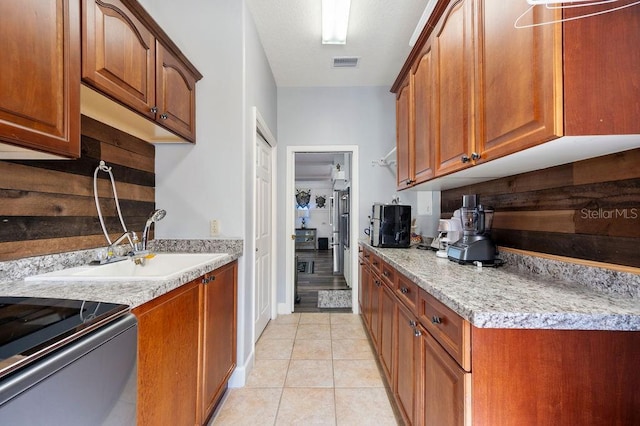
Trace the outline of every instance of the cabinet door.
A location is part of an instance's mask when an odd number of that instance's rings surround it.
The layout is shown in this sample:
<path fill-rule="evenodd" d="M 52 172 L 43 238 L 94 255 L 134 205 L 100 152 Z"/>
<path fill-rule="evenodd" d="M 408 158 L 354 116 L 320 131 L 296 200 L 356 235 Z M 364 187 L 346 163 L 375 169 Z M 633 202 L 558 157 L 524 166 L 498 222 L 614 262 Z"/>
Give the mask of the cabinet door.
<path fill-rule="evenodd" d="M 199 349 L 200 293 L 199 281 L 196 280 L 133 310 L 138 319 L 138 376 L 137 425 L 191 425 L 196 424 Z"/>
<path fill-rule="evenodd" d="M 371 273 L 369 265 L 365 263 L 361 268 L 361 275 L 362 277 L 360 282 L 361 288 L 360 287 L 361 299 L 361 310 L 363 317 L 365 325 L 371 334 L 371 300 L 372 284 Z"/>
<path fill-rule="evenodd" d="M 434 135 L 435 131 L 434 127 L 435 113 L 434 115 L 433 97 L 434 88 L 433 81 L 433 59 L 431 41 L 430 38 L 425 44 L 420 56 L 413 68 L 411 77 L 412 83 L 414 118 L 414 156 L 413 160 L 414 166 L 415 184 L 420 183 L 432 178 L 434 174 L 433 165 L 433 154 L 435 139 Z"/>
<path fill-rule="evenodd" d="M 380 323 L 381 315 L 380 306 L 381 293 L 383 284 L 378 274 L 372 273 L 371 279 L 372 283 L 371 287 L 370 300 L 371 322 L 370 327 L 371 335 L 373 343 L 379 353 L 380 331 Z"/>
<path fill-rule="evenodd" d="M 394 346 L 395 310 L 396 303 L 392 290 L 383 284 L 380 291 L 380 325 L 379 340 L 380 349 L 379 351 L 381 364 L 384 372 L 387 378 L 388 383 L 392 383 L 393 350 Z"/>
<path fill-rule="evenodd" d="M 427 425 L 450 426 L 471 425 L 470 393 L 471 389 L 471 374 L 464 371 L 442 348 L 424 328 L 418 326 L 421 336 L 420 340 L 421 390 L 420 400 L 423 405 L 419 411 L 421 418 L 421 424 Z"/>
<path fill-rule="evenodd" d="M 0 80 L 0 140 L 11 144 L 70 157 L 80 157 L 80 52 L 79 3 L 72 0 L 21 0 L 21 1 L 0 1 L 0 14 L 2 21 L 0 28 L 0 56 L 3 64 Z"/>
<path fill-rule="evenodd" d="M 397 310 L 397 318 L 395 330 L 395 353 L 393 390 L 400 411 L 407 424 L 416 424 L 415 413 L 417 400 L 418 382 L 417 378 L 420 365 L 418 364 L 419 354 L 419 336 L 416 335 L 416 330 L 417 322 L 415 318 L 405 307 L 398 303 L 396 306 Z"/>
<path fill-rule="evenodd" d="M 519 2 L 507 2 L 496 0 L 478 2 L 478 50 L 479 54 L 477 96 L 477 151 L 481 156 L 479 162 L 490 160 L 531 147 L 562 135 L 562 72 L 561 61 L 562 49 L 561 24 L 516 29 L 513 24 L 524 9 Z M 527 16 L 530 23 L 549 22 L 560 18 L 560 9 L 554 10 L 536 6 Z"/>
<path fill-rule="evenodd" d="M 202 286 L 203 304 L 203 336 L 201 372 L 202 383 L 201 390 L 201 419 L 203 423 L 212 411 L 226 387 L 228 380 L 236 365 L 236 343 L 237 289 L 237 262 L 233 262 L 205 275 Z"/>
<path fill-rule="evenodd" d="M 365 293 L 366 293 L 364 280 L 366 276 L 364 259 L 362 254 L 359 254 L 359 267 L 358 274 L 359 272 L 358 280 L 359 284 L 358 299 L 360 313 L 364 318 L 365 300 Z"/>
<path fill-rule="evenodd" d="M 159 43 L 157 43 L 156 78 L 156 96 L 158 111 L 158 118 L 161 124 L 174 132 L 190 141 L 194 142 L 196 129 L 195 124 L 195 89 L 196 79 L 187 69 L 185 65 L 181 62 Z"/>
<path fill-rule="evenodd" d="M 451 4 L 439 22 L 433 37 L 433 63 L 435 75 L 434 85 L 437 120 L 435 124 L 435 175 L 440 176 L 470 166 L 473 146 L 472 118 L 473 70 L 473 43 L 472 0 L 457 0 Z"/>
<path fill-rule="evenodd" d="M 117 101 L 148 117 L 155 119 L 155 57 L 156 53 L 155 36 L 118 0 L 84 0 L 83 21 L 83 47 L 82 80 Z"/>
<path fill-rule="evenodd" d="M 396 147 L 397 169 L 397 185 L 398 189 L 404 189 L 412 184 L 412 174 L 410 158 L 412 157 L 411 139 L 411 119 L 410 115 L 411 103 L 410 86 L 408 80 L 405 85 L 399 90 L 396 101 L 396 122 L 397 132 Z"/>

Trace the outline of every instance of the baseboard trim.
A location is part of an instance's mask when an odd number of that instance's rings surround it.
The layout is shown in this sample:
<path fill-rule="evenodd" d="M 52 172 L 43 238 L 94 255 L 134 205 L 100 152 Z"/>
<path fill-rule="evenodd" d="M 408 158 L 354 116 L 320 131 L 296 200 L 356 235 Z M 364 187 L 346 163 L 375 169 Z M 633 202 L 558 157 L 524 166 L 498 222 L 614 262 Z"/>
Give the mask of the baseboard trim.
<path fill-rule="evenodd" d="M 278 315 L 287 315 L 292 313 L 290 307 L 285 303 L 279 303 L 277 306 L 277 311 Z"/>
<path fill-rule="evenodd" d="M 228 388 L 240 388 L 245 386 L 248 377 L 254 365 L 255 361 L 255 353 L 253 350 L 250 355 L 242 366 L 240 365 L 237 366 L 231 376 L 228 382 Z"/>

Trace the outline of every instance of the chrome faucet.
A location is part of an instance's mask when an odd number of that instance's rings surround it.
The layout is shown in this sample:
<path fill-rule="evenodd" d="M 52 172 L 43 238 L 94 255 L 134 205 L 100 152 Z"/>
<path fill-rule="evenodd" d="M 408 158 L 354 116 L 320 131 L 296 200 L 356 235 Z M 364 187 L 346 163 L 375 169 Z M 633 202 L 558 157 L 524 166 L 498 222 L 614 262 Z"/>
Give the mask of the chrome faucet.
<path fill-rule="evenodd" d="M 139 240 L 136 233 L 132 231 L 126 231 L 107 247 L 106 254 L 105 258 L 99 260 L 100 264 L 111 263 L 118 261 L 127 259 L 129 255 L 122 255 L 118 254 L 116 247 L 120 244 L 126 239 L 129 243 L 131 247 L 131 253 L 135 252 L 139 248 L 140 244 Z"/>
<path fill-rule="evenodd" d="M 152 224 L 161 220 L 166 216 L 166 210 L 162 209 L 157 209 L 150 215 L 146 222 L 145 227 L 143 231 L 142 244 L 142 250 L 145 251 L 147 250 L 148 233 Z"/>
<path fill-rule="evenodd" d="M 112 243 L 107 247 L 106 256 L 100 257 L 99 262 L 101 264 L 111 263 L 126 259 L 130 259 L 137 265 L 144 265 L 147 258 L 151 257 L 147 248 L 148 236 L 151 225 L 165 217 L 166 211 L 162 209 L 153 211 L 147 220 L 143 232 L 142 242 L 139 240 L 137 234 L 132 231 L 126 231 Z M 116 247 L 126 239 L 129 243 L 132 249 L 125 255 L 119 254 Z"/>

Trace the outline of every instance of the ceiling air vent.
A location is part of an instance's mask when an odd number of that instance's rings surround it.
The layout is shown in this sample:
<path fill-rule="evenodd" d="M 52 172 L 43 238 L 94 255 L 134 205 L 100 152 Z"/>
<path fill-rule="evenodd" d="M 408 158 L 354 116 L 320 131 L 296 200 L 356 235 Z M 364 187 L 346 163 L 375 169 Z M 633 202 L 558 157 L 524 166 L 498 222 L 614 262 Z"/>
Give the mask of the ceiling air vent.
<path fill-rule="evenodd" d="M 358 66 L 359 61 L 359 57 L 333 57 L 333 68 L 354 68 Z"/>

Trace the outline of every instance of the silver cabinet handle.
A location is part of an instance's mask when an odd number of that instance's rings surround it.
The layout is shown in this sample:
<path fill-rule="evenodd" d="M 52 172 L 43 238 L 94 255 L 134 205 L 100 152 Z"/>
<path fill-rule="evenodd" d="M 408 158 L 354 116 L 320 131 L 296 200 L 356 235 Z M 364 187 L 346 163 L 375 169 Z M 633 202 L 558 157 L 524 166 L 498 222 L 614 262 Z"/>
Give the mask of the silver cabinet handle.
<path fill-rule="evenodd" d="M 433 315 L 431 320 L 433 324 L 441 324 L 442 322 L 441 318 L 437 316 Z"/>
<path fill-rule="evenodd" d="M 471 161 L 470 157 L 468 155 L 464 154 L 461 157 L 462 164 L 463 163 L 467 163 Z"/>
<path fill-rule="evenodd" d="M 473 152 L 471 156 L 472 161 L 473 160 L 477 160 L 481 158 L 481 154 L 477 153 L 478 152 Z"/>
<path fill-rule="evenodd" d="M 414 330 L 414 336 L 416 337 L 420 337 L 422 334 L 420 330 L 416 328 Z"/>
<path fill-rule="evenodd" d="M 410 319 L 409 324 L 412 328 L 415 328 L 417 326 L 417 322 L 413 320 L 411 320 Z"/>
<path fill-rule="evenodd" d="M 160 117 L 162 120 L 166 120 L 168 117 L 169 116 L 165 113 L 164 113 L 160 115 Z"/>
<path fill-rule="evenodd" d="M 154 114 L 158 112 L 158 108 L 155 106 L 151 108 L 150 111 L 150 112 L 154 113 Z"/>
<path fill-rule="evenodd" d="M 409 289 L 406 287 L 402 287 L 400 290 L 402 294 L 407 294 L 409 293 Z"/>

